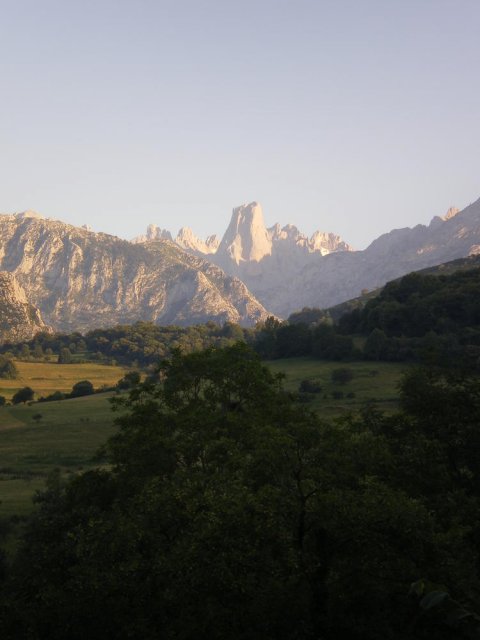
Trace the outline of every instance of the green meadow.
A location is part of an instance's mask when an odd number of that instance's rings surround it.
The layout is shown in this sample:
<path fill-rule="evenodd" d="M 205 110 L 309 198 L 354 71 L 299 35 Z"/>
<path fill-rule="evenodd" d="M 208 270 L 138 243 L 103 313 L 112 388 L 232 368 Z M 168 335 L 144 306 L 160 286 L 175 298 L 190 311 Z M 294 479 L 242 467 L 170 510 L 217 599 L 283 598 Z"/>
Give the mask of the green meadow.
<path fill-rule="evenodd" d="M 317 384 L 321 389 L 320 393 L 303 394 L 310 407 L 326 417 L 337 417 L 349 412 L 355 412 L 362 408 L 367 402 L 375 402 L 378 408 L 386 412 L 392 412 L 398 408 L 398 385 L 403 374 L 409 366 L 403 363 L 371 362 L 333 362 L 304 357 L 270 361 L 266 363 L 273 372 L 285 374 L 285 388 L 290 391 L 297 392 L 302 381 L 307 380 Z M 335 369 L 349 369 L 353 376 L 351 380 L 345 384 L 334 384 L 331 379 L 332 373 Z M 333 398 L 333 394 L 340 395 L 344 397 Z"/>
<path fill-rule="evenodd" d="M 114 431 L 113 421 L 115 416 L 111 409 L 109 398 L 113 394 L 94 394 L 96 395 L 56 402 L 0 407 L 0 512 L 1 516 L 23 515 L 32 509 L 31 499 L 35 491 L 42 488 L 49 473 L 57 469 L 64 477 L 96 466 L 95 455 L 99 448 Z M 32 417 L 38 414 L 42 416 L 37 421 Z"/>
<path fill-rule="evenodd" d="M 95 458 L 98 448 L 115 432 L 114 417 L 109 399 L 113 393 L 101 393 L 90 396 L 55 402 L 0 407 L 0 517 L 23 516 L 33 509 L 32 498 L 36 491 L 44 487 L 46 478 L 54 470 L 58 470 L 63 478 L 99 465 Z M 366 402 L 374 401 L 380 409 L 391 413 L 398 407 L 398 384 L 407 365 L 375 362 L 351 362 L 343 363 L 322 361 L 309 358 L 295 358 L 266 362 L 267 366 L 274 372 L 285 372 L 285 388 L 297 393 L 302 380 L 308 380 L 321 387 L 321 392 L 302 395 L 311 408 L 327 418 L 334 418 L 349 412 L 357 412 Z M 57 390 L 69 391 L 75 382 L 82 379 L 90 379 L 96 388 L 116 383 L 126 372 L 121 368 L 90 363 L 63 365 L 16 361 L 22 380 L 2 381 L 3 389 L 0 393 L 7 395 L 6 389 L 12 392 L 21 386 L 29 385 L 41 396 Z M 332 370 L 346 368 L 352 371 L 353 379 L 342 386 L 331 381 Z M 33 419 L 39 413 L 41 418 Z"/>

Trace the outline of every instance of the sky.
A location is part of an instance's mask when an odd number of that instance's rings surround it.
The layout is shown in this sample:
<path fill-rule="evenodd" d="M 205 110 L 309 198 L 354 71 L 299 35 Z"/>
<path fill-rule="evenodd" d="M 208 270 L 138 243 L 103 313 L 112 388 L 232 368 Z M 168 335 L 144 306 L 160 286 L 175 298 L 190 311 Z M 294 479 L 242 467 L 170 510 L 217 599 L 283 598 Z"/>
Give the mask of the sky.
<path fill-rule="evenodd" d="M 181 226 L 190 226 L 199 236 L 225 232 L 233 207 L 253 201 L 262 203 L 266 225 L 293 223 L 307 235 L 318 229 L 337 233 L 359 250 L 387 230 L 428 222 L 454 205 L 461 208 L 480 197 L 480 2 L 476 0 L 86 0 L 0 0 L 0 212 L 9 213 L 32 209 L 50 217 L 130 239 L 142 233 L 150 222 L 176 233 Z"/>

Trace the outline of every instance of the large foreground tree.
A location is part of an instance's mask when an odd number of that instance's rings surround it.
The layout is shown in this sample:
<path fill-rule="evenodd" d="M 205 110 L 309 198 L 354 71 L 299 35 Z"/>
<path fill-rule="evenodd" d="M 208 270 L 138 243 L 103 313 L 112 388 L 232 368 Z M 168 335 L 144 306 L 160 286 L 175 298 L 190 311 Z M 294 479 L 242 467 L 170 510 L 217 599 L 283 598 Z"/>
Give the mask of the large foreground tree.
<path fill-rule="evenodd" d="M 437 607 L 424 612 L 416 602 L 435 589 L 427 581 L 438 583 L 444 600 L 472 597 L 479 585 L 476 567 L 478 541 L 465 506 L 478 507 L 475 491 L 464 498 L 461 523 L 434 494 L 448 484 L 448 469 L 430 469 L 422 481 L 420 455 L 436 457 L 436 449 L 426 443 L 420 423 L 413 414 L 384 418 L 374 411 L 330 426 L 299 406 L 283 389 L 281 378 L 270 373 L 244 344 L 183 356 L 177 353 L 160 367 L 159 383 L 136 386 L 117 421 L 120 430 L 105 446 L 106 468 L 83 474 L 64 486 L 54 477 L 43 495 L 6 584 L 3 601 L 4 636 L 40 639 L 155 638 L 194 640 L 280 640 L 349 638 L 367 640 L 430 638 L 468 637 L 452 635 Z M 412 435 L 407 445 L 424 443 L 421 452 L 403 445 L 398 435 L 403 429 Z M 419 469 L 419 484 L 408 476 L 412 468 Z M 418 583 L 411 596 L 407 595 L 412 582 Z M 474 567 L 464 561 L 469 553 Z"/>

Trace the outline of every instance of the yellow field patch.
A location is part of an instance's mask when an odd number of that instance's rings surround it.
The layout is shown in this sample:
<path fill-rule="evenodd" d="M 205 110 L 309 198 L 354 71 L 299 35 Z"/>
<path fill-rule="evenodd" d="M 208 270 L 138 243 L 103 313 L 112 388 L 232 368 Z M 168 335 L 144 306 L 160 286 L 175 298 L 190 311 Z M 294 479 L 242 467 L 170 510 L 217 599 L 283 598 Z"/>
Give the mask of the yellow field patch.
<path fill-rule="evenodd" d="M 36 398 L 51 394 L 56 391 L 70 392 L 74 384 L 82 380 L 89 380 L 96 390 L 104 385 L 113 386 L 124 376 L 128 369 L 118 366 L 111 366 L 93 363 L 69 364 L 59 364 L 51 362 L 29 362 L 14 360 L 15 364 L 19 372 L 19 377 L 13 380 L 0 379 L 0 395 L 5 396 L 9 401 L 18 389 L 27 386 L 31 387 L 36 393 Z"/>

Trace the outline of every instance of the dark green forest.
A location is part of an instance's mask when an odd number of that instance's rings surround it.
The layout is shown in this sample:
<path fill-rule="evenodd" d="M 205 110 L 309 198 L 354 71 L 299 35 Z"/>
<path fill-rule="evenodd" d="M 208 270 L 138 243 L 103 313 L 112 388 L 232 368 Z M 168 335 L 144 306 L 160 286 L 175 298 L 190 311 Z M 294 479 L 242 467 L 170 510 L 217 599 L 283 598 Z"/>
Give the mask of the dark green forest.
<path fill-rule="evenodd" d="M 460 270 L 448 275 L 437 275 L 412 273 L 388 284 L 374 297 L 368 300 L 365 304 L 345 313 L 334 323 L 328 311 L 307 308 L 292 315 L 287 323 L 280 323 L 272 320 L 259 331 L 255 339 L 256 348 L 266 358 L 280 358 L 306 355 L 335 360 L 349 360 L 356 359 L 417 362 L 437 366 L 466 368 L 477 371 L 480 357 L 480 268 L 466 270 Z"/>
<path fill-rule="evenodd" d="M 480 552 L 480 382 L 477 377 L 415 369 L 402 381 L 402 411 L 388 417 L 367 406 L 362 413 L 329 423 L 297 404 L 282 388 L 282 376 L 269 373 L 252 349 L 239 342 L 231 347 L 184 355 L 177 352 L 160 366 L 161 385 L 146 383 L 131 391 L 117 420 L 119 431 L 103 447 L 103 466 L 64 483 L 53 475 L 46 490 L 37 496 L 38 508 L 29 522 L 14 561 L 2 563 L 1 637 L 58 640 L 66 638 L 266 639 L 442 639 L 479 637 Z"/>

